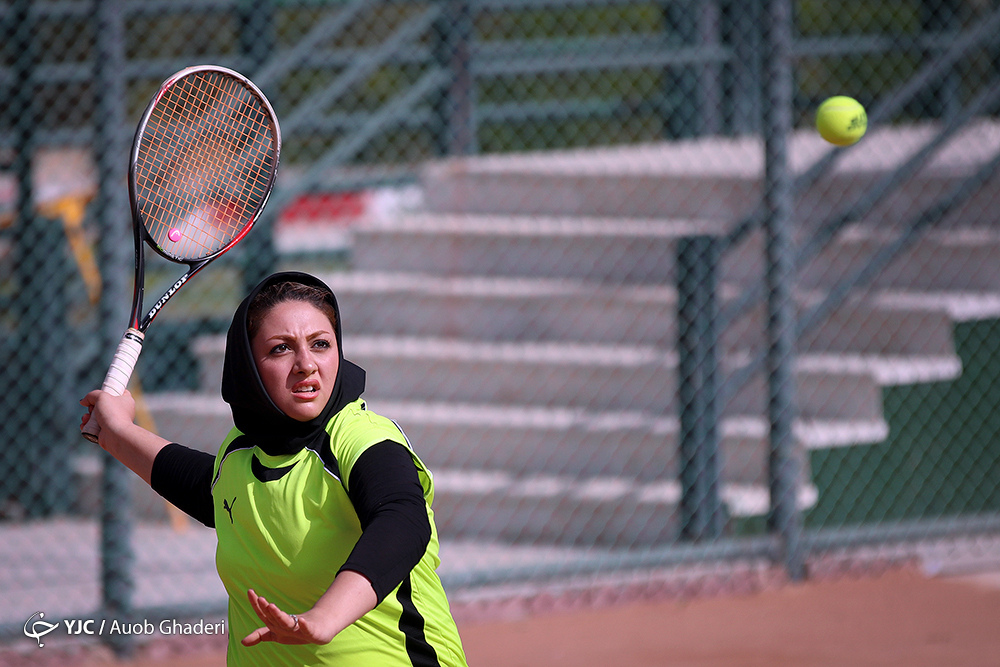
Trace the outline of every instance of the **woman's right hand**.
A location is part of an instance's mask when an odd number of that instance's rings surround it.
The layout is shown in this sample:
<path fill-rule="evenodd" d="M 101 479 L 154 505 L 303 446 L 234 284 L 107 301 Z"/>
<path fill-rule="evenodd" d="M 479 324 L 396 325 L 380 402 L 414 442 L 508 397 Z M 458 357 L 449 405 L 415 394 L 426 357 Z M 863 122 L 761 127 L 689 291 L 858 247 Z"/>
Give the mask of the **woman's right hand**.
<path fill-rule="evenodd" d="M 81 422 L 81 429 L 92 419 L 96 419 L 103 435 L 106 430 L 112 433 L 119 433 L 129 425 L 133 424 L 135 417 L 135 402 L 130 392 L 126 390 L 122 396 L 117 396 L 101 390 L 93 390 L 80 400 L 80 404 L 88 409 L 87 413 L 83 415 Z M 108 450 L 107 438 L 98 437 L 102 448 Z"/>

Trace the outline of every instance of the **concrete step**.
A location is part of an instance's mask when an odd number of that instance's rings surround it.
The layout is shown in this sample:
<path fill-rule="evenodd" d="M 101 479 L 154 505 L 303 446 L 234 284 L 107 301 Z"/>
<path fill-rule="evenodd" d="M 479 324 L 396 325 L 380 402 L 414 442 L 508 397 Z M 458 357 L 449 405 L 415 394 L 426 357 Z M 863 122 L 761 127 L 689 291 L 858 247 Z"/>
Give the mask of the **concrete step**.
<path fill-rule="evenodd" d="M 321 276 L 336 293 L 344 319 L 350 330 L 362 334 L 463 338 L 482 341 L 522 341 L 529 340 L 619 343 L 673 344 L 675 338 L 676 289 L 669 286 L 611 286 L 575 279 L 486 277 L 367 272 L 327 273 Z"/>
<path fill-rule="evenodd" d="M 672 350 L 648 346 L 524 342 L 514 343 L 472 342 L 454 339 L 358 336 L 344 338 L 345 356 L 368 370 L 368 395 L 382 399 L 573 407 L 591 410 L 635 410 L 671 415 L 677 412 L 677 354 Z M 806 419 L 865 420 L 881 419 L 881 380 L 906 375 L 942 373 L 943 360 L 921 358 L 804 354 L 799 357 L 797 371 L 797 396 L 801 415 Z M 203 386 L 208 393 L 219 387 L 225 339 L 216 336 L 198 340 L 194 346 L 202 364 Z M 762 376 L 745 384 L 730 400 L 725 414 L 764 414 L 766 393 Z M 727 356 L 720 365 L 724 377 L 751 362 L 748 353 Z"/>
<path fill-rule="evenodd" d="M 550 343 L 473 343 L 458 340 L 367 337 L 345 339 L 345 353 L 369 371 L 369 395 L 384 399 L 411 399 L 549 406 L 569 406 L 594 410 L 635 410 L 669 414 L 677 413 L 677 356 L 675 351 L 652 347 Z M 839 366 L 832 359 L 825 365 L 810 366 L 808 356 L 803 354 L 797 374 L 799 409 L 804 418 L 847 419 L 873 419 L 881 417 L 881 390 L 873 373 L 855 366 Z M 763 414 L 765 393 L 762 379 L 750 382 L 730 400 L 726 414 Z M 745 365 L 748 359 L 734 355 L 721 363 L 723 376 Z"/>
<path fill-rule="evenodd" d="M 949 359 L 956 360 L 953 335 L 954 323 L 946 307 L 932 307 L 933 301 L 928 299 L 921 308 L 916 294 L 910 293 L 911 300 L 897 300 L 888 295 L 877 292 L 872 294 L 863 294 L 850 299 L 835 309 L 820 323 L 799 336 L 797 347 L 802 354 L 831 354 L 842 353 L 880 356 Z M 724 332 L 722 338 L 725 349 L 763 349 L 766 345 L 767 312 L 764 304 L 759 304 L 733 323 L 732 327 Z M 796 296 L 799 314 L 802 319 L 824 301 L 825 292 L 799 292 Z M 729 300 L 724 298 L 721 307 L 724 313 Z"/>
<path fill-rule="evenodd" d="M 421 176 L 429 209 L 436 212 L 526 215 L 651 217 L 734 221 L 747 214 L 760 200 L 764 168 L 763 139 L 754 137 L 709 137 L 665 143 L 447 159 L 427 166 Z M 939 132 L 940 126 L 934 122 L 915 125 L 872 128 L 861 143 L 841 153 L 835 169 L 796 200 L 796 217 L 804 226 L 849 203 L 884 174 L 896 168 Z M 883 225 L 907 219 L 935 199 L 949 186 L 988 160 L 1000 147 L 999 122 L 985 119 L 969 126 L 938 152 L 930 164 L 869 216 Z M 802 129 L 790 137 L 790 161 L 793 172 L 801 173 L 833 149 L 810 129 Z M 953 224 L 993 226 L 996 222 L 992 204 L 994 188 L 989 185 L 962 210 L 943 222 L 946 227 Z"/>
<path fill-rule="evenodd" d="M 514 476 L 501 471 L 454 471 L 445 469 L 435 474 L 435 520 L 440 534 L 444 539 L 499 540 L 510 543 L 544 543 L 560 545 L 591 545 L 631 547 L 670 543 L 678 537 L 680 484 L 672 479 L 641 483 L 625 478 L 599 477 L 585 479 L 547 475 Z M 768 507 L 768 491 L 766 485 L 722 484 L 719 494 L 730 517 L 764 516 Z M 798 505 L 805 510 L 815 504 L 817 492 L 814 486 L 805 482 L 799 489 Z"/>
<path fill-rule="evenodd" d="M 1000 228 L 960 228 L 931 231 L 901 253 L 881 271 L 872 284 L 874 289 L 925 292 L 1000 292 Z M 801 274 L 801 279 L 808 284 L 830 284 L 832 276 L 850 275 L 860 269 L 881 249 L 897 240 L 898 235 L 856 225 L 840 236 L 836 247 L 829 248 Z"/>
<path fill-rule="evenodd" d="M 905 290 L 884 290 L 873 295 L 873 302 L 881 306 L 908 309 L 914 311 L 945 311 L 951 320 L 960 322 L 1000 318 L 1000 292 L 953 291 L 916 292 Z"/>
<path fill-rule="evenodd" d="M 676 317 L 677 293 L 672 287 L 635 286 L 607 286 L 576 280 L 458 277 L 353 272 L 322 275 L 338 296 L 342 314 L 352 331 L 367 335 L 411 336 L 466 339 L 477 341 L 552 341 L 673 346 L 677 339 Z M 918 308 L 915 294 L 906 299 L 895 293 L 852 300 L 834 311 L 825 322 L 799 339 L 799 350 L 808 353 L 829 351 L 917 357 L 954 358 L 951 314 L 946 306 L 933 307 L 940 299 L 929 295 Z M 759 304 L 722 333 L 722 350 L 761 349 L 765 344 L 765 304 Z M 799 293 L 800 309 L 815 306 L 824 296 L 820 293 Z M 734 286 L 723 285 L 720 297 L 723 312 L 738 292 Z"/>
<path fill-rule="evenodd" d="M 647 283 L 661 285 L 673 285 L 675 249 L 678 239 L 698 235 L 720 235 L 724 229 L 719 223 L 698 219 L 635 219 L 604 217 L 561 217 L 538 215 L 452 215 L 436 213 L 412 213 L 386 220 L 373 220 L 353 228 L 352 267 L 358 271 L 385 271 L 445 276 L 465 275 L 488 276 L 529 276 L 537 278 L 573 278 L 606 283 Z"/>
<path fill-rule="evenodd" d="M 677 240 L 696 234 L 716 234 L 722 226 L 709 220 L 689 220 L 411 213 L 389 219 L 375 220 L 353 227 L 352 262 L 354 270 L 367 273 L 411 273 L 429 276 L 485 276 L 575 279 L 596 283 L 674 286 Z M 878 275 L 870 287 L 924 291 L 1000 291 L 1000 228 L 933 229 L 904 250 Z M 826 249 L 800 269 L 799 286 L 808 289 L 826 289 L 866 267 L 876 253 L 896 241 L 899 234 L 880 226 L 854 225 L 844 229 Z M 764 252 L 762 233 L 753 234 L 721 258 L 719 282 L 743 285 L 764 282 Z M 809 236 L 802 232 L 796 242 L 805 244 Z"/>
<path fill-rule="evenodd" d="M 537 473 L 570 475 L 575 477 L 624 476 L 645 482 L 678 475 L 677 453 L 680 434 L 679 420 L 673 415 L 658 415 L 636 411 L 591 411 L 569 408 L 404 401 L 375 399 L 366 401 L 374 412 L 391 416 L 404 430 L 423 460 L 433 469 L 444 468 L 467 470 L 495 469 L 518 475 Z M 721 479 L 736 483 L 762 483 L 766 478 L 768 427 L 765 418 L 745 415 L 723 418 L 719 424 Z M 849 421 L 799 420 L 793 428 L 798 442 L 804 450 L 875 443 L 888 436 L 887 426 L 882 419 Z"/>
<path fill-rule="evenodd" d="M 870 283 L 869 289 L 926 292 L 1000 292 L 1000 228 L 970 226 L 951 229 L 934 229 L 918 237 L 881 270 Z M 798 275 L 798 287 L 805 289 L 826 289 L 866 268 L 878 252 L 888 247 L 899 239 L 899 233 L 885 228 L 866 225 L 851 225 L 843 230 L 816 258 L 802 266 Z M 723 281 L 746 285 L 760 283 L 764 280 L 764 252 L 763 235 L 757 232 L 732 251 L 723 261 L 720 273 Z M 804 236 L 797 241 L 805 243 Z"/>

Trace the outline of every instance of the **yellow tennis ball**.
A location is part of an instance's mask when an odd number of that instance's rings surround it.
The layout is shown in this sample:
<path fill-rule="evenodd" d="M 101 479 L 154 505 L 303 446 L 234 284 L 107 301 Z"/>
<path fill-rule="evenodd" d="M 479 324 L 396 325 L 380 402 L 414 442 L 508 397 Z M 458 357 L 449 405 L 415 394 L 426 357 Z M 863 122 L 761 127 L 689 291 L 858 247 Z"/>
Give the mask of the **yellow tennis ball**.
<path fill-rule="evenodd" d="M 819 107 L 816 114 L 816 127 L 820 135 L 827 141 L 838 146 L 847 146 L 856 143 L 865 133 L 867 129 L 867 117 L 864 107 L 853 98 L 845 96 L 834 96 L 824 101 Z"/>

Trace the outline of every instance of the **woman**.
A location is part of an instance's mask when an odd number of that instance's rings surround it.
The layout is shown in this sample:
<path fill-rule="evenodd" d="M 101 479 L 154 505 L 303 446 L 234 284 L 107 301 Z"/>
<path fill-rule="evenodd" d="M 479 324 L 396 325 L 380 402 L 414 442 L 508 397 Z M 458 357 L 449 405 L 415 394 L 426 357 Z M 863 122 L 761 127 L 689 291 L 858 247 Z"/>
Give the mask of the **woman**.
<path fill-rule="evenodd" d="M 95 390 L 80 401 L 101 426 L 100 444 L 176 506 L 218 531 L 217 567 L 229 595 L 230 636 L 227 661 L 231 665 L 466 665 L 463 650 L 441 583 L 436 575 L 438 544 L 431 506 L 434 491 L 431 477 L 394 422 L 368 411 L 360 397 L 365 385 L 365 371 L 342 357 L 340 316 L 335 297 L 326 284 L 304 273 L 275 273 L 256 287 L 237 309 L 227 337 L 222 394 L 231 407 L 235 426 L 214 456 L 171 443 L 134 424 L 134 403 L 128 394 L 120 398 Z"/>

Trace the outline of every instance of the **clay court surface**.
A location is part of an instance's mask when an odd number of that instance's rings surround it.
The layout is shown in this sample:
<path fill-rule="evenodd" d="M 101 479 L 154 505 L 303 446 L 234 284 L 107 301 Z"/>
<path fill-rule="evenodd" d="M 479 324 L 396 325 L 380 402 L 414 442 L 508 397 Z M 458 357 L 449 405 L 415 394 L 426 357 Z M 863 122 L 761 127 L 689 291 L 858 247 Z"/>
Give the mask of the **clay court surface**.
<path fill-rule="evenodd" d="M 945 667 L 997 667 L 1000 663 L 1000 574 L 930 579 L 914 569 L 895 569 L 876 576 L 848 576 L 796 585 L 780 583 L 755 592 L 639 601 L 583 607 L 581 601 L 565 605 L 556 600 L 497 608 L 492 615 L 455 606 L 470 663 L 475 667 L 579 667 L 584 664 L 629 667 Z M 117 664 L 95 647 L 47 653 L 42 649 L 0 652 L 1 665 L 54 665 L 154 667 L 223 667 L 225 654 L 214 645 L 184 646 L 175 641 L 144 645 L 134 660 Z"/>

